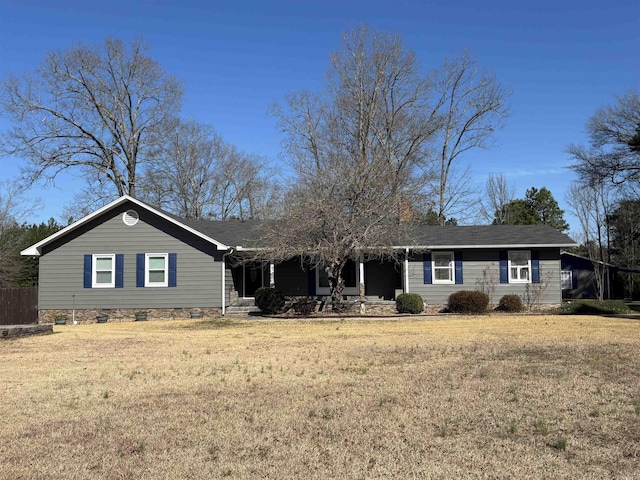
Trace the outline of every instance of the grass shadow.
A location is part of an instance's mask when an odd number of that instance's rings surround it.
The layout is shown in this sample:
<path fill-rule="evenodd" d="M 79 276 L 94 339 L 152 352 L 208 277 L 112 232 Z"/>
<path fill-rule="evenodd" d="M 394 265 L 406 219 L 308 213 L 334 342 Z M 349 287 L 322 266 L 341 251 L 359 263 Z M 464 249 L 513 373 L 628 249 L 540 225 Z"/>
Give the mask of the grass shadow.
<path fill-rule="evenodd" d="M 192 323 L 186 325 L 182 325 L 176 328 L 194 330 L 215 330 L 235 328 L 246 328 L 250 325 L 246 322 L 242 322 L 235 320 L 224 318 L 209 320 L 203 320 Z"/>

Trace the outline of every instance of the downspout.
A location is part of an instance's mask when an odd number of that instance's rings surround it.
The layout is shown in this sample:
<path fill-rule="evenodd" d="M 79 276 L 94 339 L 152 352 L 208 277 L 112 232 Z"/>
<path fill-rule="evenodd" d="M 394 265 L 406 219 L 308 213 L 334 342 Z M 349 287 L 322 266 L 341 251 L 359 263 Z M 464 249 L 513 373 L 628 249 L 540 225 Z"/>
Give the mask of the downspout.
<path fill-rule="evenodd" d="M 405 283 L 404 287 L 404 293 L 409 293 L 409 271 L 408 273 L 409 267 L 409 250 L 408 246 L 405 250 L 404 269 L 404 279 Z"/>
<path fill-rule="evenodd" d="M 234 252 L 234 248 L 230 248 L 227 252 L 222 255 L 222 275 L 221 282 L 222 288 L 221 305 L 222 303 L 221 311 L 221 315 L 225 317 L 226 307 L 226 257 Z"/>

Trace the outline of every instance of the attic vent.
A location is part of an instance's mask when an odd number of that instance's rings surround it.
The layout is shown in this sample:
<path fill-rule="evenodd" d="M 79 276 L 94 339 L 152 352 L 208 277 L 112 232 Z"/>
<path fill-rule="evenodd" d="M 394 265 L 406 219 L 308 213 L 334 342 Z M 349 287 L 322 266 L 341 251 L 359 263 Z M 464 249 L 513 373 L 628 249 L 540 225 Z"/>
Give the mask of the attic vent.
<path fill-rule="evenodd" d="M 122 218 L 125 225 L 130 226 L 137 224 L 139 217 L 138 213 L 134 210 L 129 210 L 124 213 Z"/>

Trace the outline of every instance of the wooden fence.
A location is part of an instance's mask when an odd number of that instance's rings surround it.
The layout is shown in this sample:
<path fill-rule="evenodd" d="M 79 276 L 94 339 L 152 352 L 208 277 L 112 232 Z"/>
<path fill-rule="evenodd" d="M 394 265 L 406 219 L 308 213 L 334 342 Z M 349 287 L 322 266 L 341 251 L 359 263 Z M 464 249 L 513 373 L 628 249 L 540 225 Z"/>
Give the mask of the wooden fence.
<path fill-rule="evenodd" d="M 37 322 L 38 312 L 37 304 L 38 294 L 38 287 L 25 287 L 23 288 L 10 288 L 0 289 L 0 325 L 15 325 L 32 324 Z"/>

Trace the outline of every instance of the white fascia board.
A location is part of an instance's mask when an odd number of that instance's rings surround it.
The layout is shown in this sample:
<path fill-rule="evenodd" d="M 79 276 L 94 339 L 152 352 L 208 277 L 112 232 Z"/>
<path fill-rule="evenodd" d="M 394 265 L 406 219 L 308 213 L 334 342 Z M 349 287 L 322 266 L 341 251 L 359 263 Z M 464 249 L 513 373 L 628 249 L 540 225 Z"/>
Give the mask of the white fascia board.
<path fill-rule="evenodd" d="M 123 195 L 117 199 L 48 237 L 20 252 L 24 256 L 40 256 L 42 247 L 59 238 L 62 237 L 104 213 L 118 206 L 127 201 L 129 201 L 150 212 L 217 246 L 217 247 L 226 251 L 229 247 L 176 220 L 138 200 L 127 195 Z"/>
<path fill-rule="evenodd" d="M 423 250 L 468 249 L 506 249 L 511 248 L 511 249 L 534 248 L 553 248 L 576 247 L 580 245 L 576 243 L 570 244 L 514 244 L 492 245 L 430 245 L 396 246 L 392 247 L 395 249 Z"/>

